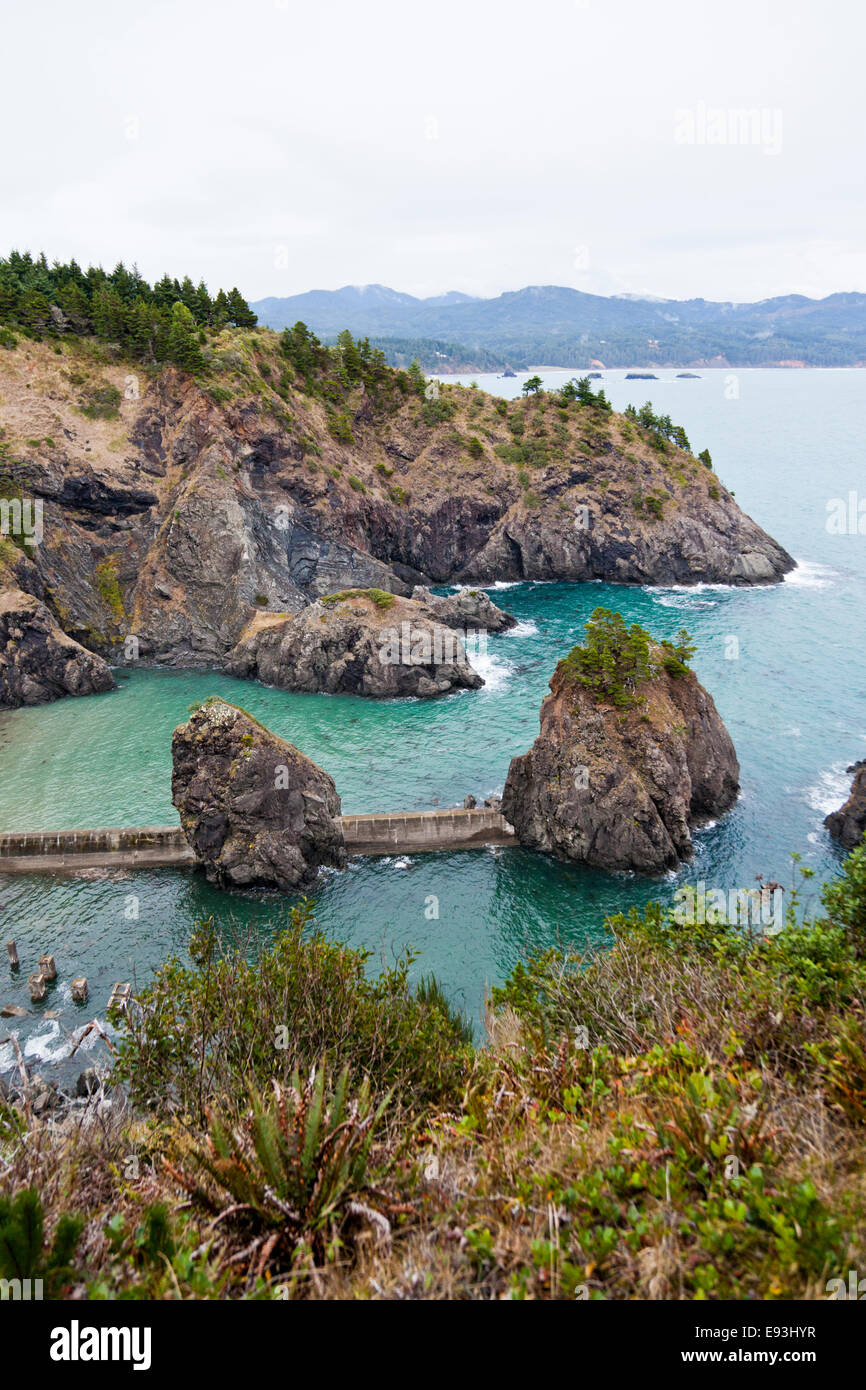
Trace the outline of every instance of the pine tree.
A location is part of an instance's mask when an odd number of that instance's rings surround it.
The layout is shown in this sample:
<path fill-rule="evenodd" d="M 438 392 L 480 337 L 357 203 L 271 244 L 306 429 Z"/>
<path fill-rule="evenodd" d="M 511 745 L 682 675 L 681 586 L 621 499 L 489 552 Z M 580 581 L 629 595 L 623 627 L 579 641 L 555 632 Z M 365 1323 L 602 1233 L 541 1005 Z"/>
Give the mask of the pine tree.
<path fill-rule="evenodd" d="M 212 325 L 218 329 L 222 329 L 228 324 L 230 316 L 230 310 L 228 300 L 224 291 L 220 288 L 213 303 L 210 319 Z"/>
<path fill-rule="evenodd" d="M 176 365 L 190 372 L 201 370 L 205 366 L 197 339 L 195 321 L 191 312 L 179 299 L 173 306 L 168 339 L 168 356 Z"/>
<path fill-rule="evenodd" d="M 249 328 L 255 327 L 258 321 L 256 315 L 251 310 L 237 288 L 233 287 L 228 296 L 230 320 L 236 327 Z"/>

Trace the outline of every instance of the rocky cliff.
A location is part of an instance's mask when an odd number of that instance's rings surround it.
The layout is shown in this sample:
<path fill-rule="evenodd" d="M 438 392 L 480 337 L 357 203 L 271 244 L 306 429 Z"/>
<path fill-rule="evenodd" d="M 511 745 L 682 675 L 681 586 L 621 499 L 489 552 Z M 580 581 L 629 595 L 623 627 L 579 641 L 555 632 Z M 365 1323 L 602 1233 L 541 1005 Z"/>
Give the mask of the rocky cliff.
<path fill-rule="evenodd" d="M 654 874 L 674 866 L 692 853 L 690 827 L 727 809 L 737 800 L 739 769 L 734 747 L 710 696 L 690 670 L 673 676 L 663 667 L 664 650 L 650 647 L 653 671 L 636 685 L 633 699 L 623 707 L 581 682 L 581 670 L 574 656 L 558 664 L 541 708 L 539 736 L 528 752 L 511 760 L 501 808 L 523 844 L 602 869 L 631 869 Z"/>
<path fill-rule="evenodd" d="M 179 813 L 184 834 L 211 882 L 223 887 L 272 887 L 289 891 L 312 880 L 321 866 L 344 867 L 347 859 L 339 823 L 340 801 L 332 778 L 292 745 L 271 733 L 241 709 L 217 699 L 206 701 L 172 736 L 172 799 Z"/>
<path fill-rule="evenodd" d="M 313 603 L 296 616 L 258 614 L 225 660 L 225 669 L 234 676 L 259 679 L 265 683 L 292 691 L 343 693 L 375 697 L 440 695 L 459 688 L 476 689 L 484 682 L 471 666 L 462 640 L 451 626 L 438 622 L 434 611 L 420 600 L 400 598 L 376 589 L 348 591 Z"/>
<path fill-rule="evenodd" d="M 661 442 L 632 420 L 552 396 L 506 403 L 478 391 L 447 385 L 431 400 L 411 377 L 384 369 L 375 389 L 348 380 L 337 361 L 311 378 L 269 331 L 226 330 L 207 343 L 207 372 L 196 379 L 174 368 L 150 369 L 124 361 L 109 343 L 27 343 L 0 355 L 0 484 L 45 504 L 44 538 L 33 559 L 45 599 L 66 633 L 106 655 L 134 636 L 137 659 L 184 665 L 222 662 L 258 609 L 291 614 L 335 590 L 373 587 L 403 595 L 432 582 L 489 583 L 498 579 L 612 580 L 630 583 L 773 582 L 793 566 L 787 553 L 743 512 L 710 468 L 683 449 Z"/>
<path fill-rule="evenodd" d="M 842 807 L 828 815 L 824 822 L 833 838 L 839 841 L 844 848 L 851 849 L 860 842 L 866 830 L 866 759 L 848 767 L 847 772 L 853 774 L 853 780 L 850 795 Z"/>
<path fill-rule="evenodd" d="M 45 703 L 69 695 L 81 696 L 105 692 L 115 688 L 115 681 L 106 662 L 63 633 L 47 607 L 33 596 L 15 588 L 0 590 L 0 707 L 15 707 Z"/>

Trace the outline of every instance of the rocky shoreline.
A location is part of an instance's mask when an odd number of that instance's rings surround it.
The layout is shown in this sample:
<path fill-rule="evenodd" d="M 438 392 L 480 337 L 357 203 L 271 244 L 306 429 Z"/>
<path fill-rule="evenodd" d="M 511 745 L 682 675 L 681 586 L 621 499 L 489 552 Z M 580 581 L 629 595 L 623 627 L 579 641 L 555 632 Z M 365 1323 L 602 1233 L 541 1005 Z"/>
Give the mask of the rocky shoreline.
<path fill-rule="evenodd" d="M 389 373 L 375 399 L 363 385 L 348 389 L 341 416 L 287 367 L 276 334 L 236 335 L 208 353 L 214 369 L 232 384 L 209 388 L 174 367 L 141 377 L 138 394 L 123 394 L 131 366 L 106 356 L 100 380 L 119 396 L 118 419 L 83 419 L 69 374 L 43 343 L 2 354 L 0 386 L 19 441 L 3 458 L 3 483 L 44 506 L 44 535 L 22 587 L 45 601 L 64 633 L 103 658 L 191 667 L 223 664 L 259 610 L 292 616 L 338 591 L 375 588 L 409 599 L 417 586 L 523 580 L 603 581 L 626 584 L 775 583 L 794 566 L 789 554 L 742 511 L 708 464 L 623 416 L 552 396 L 508 402 L 465 388 L 443 385 L 433 400 L 416 393 L 404 374 Z"/>
<path fill-rule="evenodd" d="M 866 760 L 861 760 L 849 766 L 846 771 L 854 776 L 848 799 L 839 809 L 829 814 L 824 821 L 832 838 L 840 843 L 847 850 L 853 849 L 862 839 L 866 831 Z"/>

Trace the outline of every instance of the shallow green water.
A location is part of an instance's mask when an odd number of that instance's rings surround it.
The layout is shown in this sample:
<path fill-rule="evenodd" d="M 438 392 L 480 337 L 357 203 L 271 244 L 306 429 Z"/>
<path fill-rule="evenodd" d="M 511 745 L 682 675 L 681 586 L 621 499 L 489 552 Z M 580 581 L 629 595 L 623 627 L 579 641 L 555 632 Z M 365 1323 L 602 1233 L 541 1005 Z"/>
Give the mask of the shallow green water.
<path fill-rule="evenodd" d="M 535 738 L 540 703 L 556 661 L 581 635 L 583 622 L 598 603 L 613 606 L 664 638 L 685 624 L 697 642 L 696 671 L 712 693 L 737 747 L 744 791 L 733 812 L 698 835 L 696 857 L 675 876 L 654 880 L 599 874 L 512 849 L 353 862 L 347 873 L 324 875 L 316 891 L 318 920 L 330 931 L 387 959 L 408 944 L 421 953 L 416 969 L 437 972 L 452 995 L 477 1017 L 486 983 L 498 982 L 525 951 L 557 941 L 601 941 L 604 914 L 628 904 L 671 895 L 678 882 L 702 880 L 723 890 L 750 886 L 759 872 L 788 882 L 788 852 L 798 849 L 822 880 L 840 861 L 820 822 L 847 792 L 846 764 L 863 755 L 866 742 L 866 652 L 864 648 L 866 536 L 829 534 L 826 503 L 859 488 L 865 497 L 866 377 L 856 371 L 737 373 L 738 399 L 727 374 L 706 371 L 698 381 L 623 382 L 623 373 L 606 373 L 605 386 L 616 407 L 646 399 L 685 425 L 695 448 L 710 446 L 715 465 L 745 507 L 802 562 L 785 584 L 764 589 L 640 590 L 591 585 L 516 585 L 490 592 L 521 619 L 517 632 L 489 640 L 485 688 L 431 702 L 292 695 L 207 672 L 124 671 L 117 693 L 0 716 L 0 829 L 165 823 L 177 820 L 170 801 L 170 736 L 192 702 L 216 692 L 240 704 L 333 773 L 346 812 L 449 806 L 502 789 L 510 758 Z M 0 937 L 15 936 L 25 968 L 47 948 L 57 955 L 62 977 L 45 1006 L 15 1030 L 36 1057 L 60 1058 L 66 1029 L 102 1010 L 114 980 L 145 979 L 170 949 L 183 951 L 192 920 L 213 911 L 227 933 L 271 933 L 290 900 L 261 894 L 216 894 L 193 871 L 162 871 L 106 878 L 0 878 Z M 0 964 L 0 1001 L 26 1003 L 26 968 L 15 981 Z M 91 979 L 91 1003 L 80 1011 L 70 1003 L 66 981 L 81 971 Z M 519 390 L 519 381 L 490 381 L 490 389 Z M 0 1070 L 11 1064 L 9 1048 L 0 1043 Z"/>

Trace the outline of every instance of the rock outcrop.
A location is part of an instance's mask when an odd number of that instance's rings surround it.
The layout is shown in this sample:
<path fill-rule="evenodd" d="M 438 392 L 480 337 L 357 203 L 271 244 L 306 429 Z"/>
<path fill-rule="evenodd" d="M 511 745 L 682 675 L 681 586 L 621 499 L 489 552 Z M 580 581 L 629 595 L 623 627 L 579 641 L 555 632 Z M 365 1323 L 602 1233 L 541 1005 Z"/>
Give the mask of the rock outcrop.
<path fill-rule="evenodd" d="M 68 695 L 81 696 L 107 692 L 115 688 L 115 682 L 109 667 L 103 658 L 89 651 L 63 632 L 44 603 L 19 589 L 5 589 L 0 594 L 0 706 L 6 708 L 46 703 Z"/>
<path fill-rule="evenodd" d="M 71 366 L 76 347 L 69 342 L 61 359 L 39 342 L 0 354 L 0 393 L 12 444 L 2 462 L 2 482 L 44 504 L 45 535 L 32 560 L 42 590 L 65 632 L 106 656 L 117 652 L 128 635 L 138 638 L 140 661 L 185 666 L 219 663 L 237 643 L 257 607 L 292 615 L 334 590 L 374 587 L 408 597 L 416 585 L 451 583 L 487 585 L 497 580 L 600 580 L 632 584 L 771 583 L 794 567 L 790 555 L 746 515 L 708 465 L 670 443 L 663 448 L 637 423 L 551 396 L 507 402 L 457 386 L 441 386 L 438 400 L 428 403 L 394 374 L 376 394 L 352 386 L 336 404 L 287 369 L 277 336 L 264 330 L 254 336 L 227 332 L 206 350 L 213 369 L 210 390 L 172 366 L 147 379 L 133 363 L 108 358 L 93 383 L 117 391 L 117 418 L 84 418 Z"/>
<path fill-rule="evenodd" d="M 436 696 L 461 688 L 476 689 L 484 682 L 470 666 L 463 642 L 451 626 L 438 621 L 428 605 L 375 589 L 351 591 L 318 601 L 295 616 L 257 614 L 224 664 L 228 673 L 294 691 L 356 694 L 371 697 Z"/>
<path fill-rule="evenodd" d="M 184 834 L 211 882 L 222 887 L 270 887 L 290 891 L 313 880 L 320 866 L 345 867 L 346 855 L 339 819 L 341 807 L 333 779 L 291 744 L 271 733 L 238 707 L 213 698 L 194 711 L 189 721 L 175 730 L 172 742 L 172 799 L 179 813 Z"/>
<path fill-rule="evenodd" d="M 517 626 L 517 618 L 501 609 L 480 589 L 461 588 L 454 595 L 442 596 L 433 594 L 429 588 L 417 585 L 412 591 L 411 597 L 413 601 L 422 605 L 433 614 L 439 622 L 460 630 L 493 633 L 502 633 Z"/>
<path fill-rule="evenodd" d="M 866 759 L 853 764 L 847 768 L 847 772 L 853 774 L 853 780 L 850 795 L 842 807 L 828 815 L 824 822 L 831 836 L 847 849 L 852 849 L 859 843 L 866 831 Z"/>
<path fill-rule="evenodd" d="M 690 670 L 676 678 L 661 668 L 637 690 L 638 703 L 625 710 L 603 700 L 577 680 L 567 660 L 559 663 L 540 711 L 541 732 L 529 752 L 511 761 L 501 807 L 523 844 L 601 869 L 659 873 L 688 857 L 692 849 L 690 827 L 728 809 L 737 800 L 739 769 L 734 747 L 711 698 Z"/>

